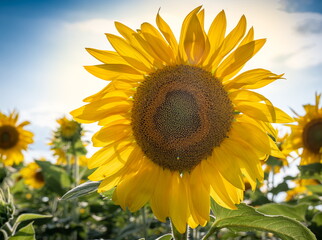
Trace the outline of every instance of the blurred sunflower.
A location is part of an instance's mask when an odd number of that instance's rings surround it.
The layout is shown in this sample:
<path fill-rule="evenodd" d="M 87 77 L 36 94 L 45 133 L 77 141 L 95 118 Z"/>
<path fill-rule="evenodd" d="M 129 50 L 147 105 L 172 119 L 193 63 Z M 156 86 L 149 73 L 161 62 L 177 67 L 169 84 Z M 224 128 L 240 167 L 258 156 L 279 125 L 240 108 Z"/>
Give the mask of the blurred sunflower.
<path fill-rule="evenodd" d="M 312 192 L 307 189 L 307 186 L 310 185 L 316 185 L 320 184 L 318 180 L 312 179 L 297 179 L 293 181 L 296 185 L 293 189 L 287 191 L 286 194 L 287 194 L 285 200 L 285 201 L 289 201 L 297 198 L 301 196 L 302 195 L 312 195 Z"/>
<path fill-rule="evenodd" d="M 277 130 L 276 131 L 276 137 L 277 135 L 276 143 L 279 149 L 284 155 L 284 157 L 275 157 L 271 156 L 266 160 L 268 161 L 262 161 L 262 162 L 264 166 L 264 172 L 268 173 L 272 171 L 273 171 L 274 174 L 280 172 L 281 168 L 288 166 L 288 162 L 286 158 L 289 154 L 289 152 L 288 150 L 283 148 L 283 145 L 287 138 L 288 138 L 289 134 L 287 133 L 280 137 Z"/>
<path fill-rule="evenodd" d="M 59 127 L 56 133 L 56 134 L 64 140 L 69 141 L 80 138 L 82 130 L 82 129 L 79 123 L 73 120 L 70 120 L 65 117 L 58 119 L 57 122 L 59 125 Z"/>
<path fill-rule="evenodd" d="M 21 163 L 23 161 L 23 157 L 22 150 L 26 150 L 29 144 L 33 143 L 33 134 L 28 131 L 23 129 L 26 125 L 31 124 L 27 121 L 17 124 L 18 119 L 19 115 L 14 111 L 7 116 L 0 112 L 0 162 L 7 166 L 12 166 L 12 165 Z"/>
<path fill-rule="evenodd" d="M 300 165 L 304 165 L 314 163 L 322 163 L 322 108 L 319 107 L 321 94 L 316 94 L 315 98 L 316 100 L 315 105 L 307 104 L 308 105 L 303 105 L 305 112 L 304 116 L 300 116 L 300 115 L 294 112 L 296 115 L 295 120 L 297 121 L 297 125 L 290 125 L 291 129 L 291 133 L 285 144 L 285 148 L 289 151 L 294 151 L 300 156 L 301 160 Z M 302 149 L 302 151 L 298 150 Z"/>
<path fill-rule="evenodd" d="M 20 170 L 20 173 L 23 179 L 24 179 L 24 183 L 36 189 L 38 189 L 44 186 L 45 182 L 43 174 L 38 164 L 34 162 L 31 162 L 25 167 Z"/>
<path fill-rule="evenodd" d="M 256 187 L 256 180 L 262 181 L 263 175 L 260 159 L 265 159 L 267 155 L 282 156 L 275 143 L 267 134 L 274 134 L 270 122 L 292 122 L 291 118 L 279 109 L 274 107 L 265 97 L 248 89 L 260 88 L 282 77 L 264 69 L 253 69 L 236 76 L 246 62 L 254 56 L 265 43 L 265 39 L 254 40 L 253 27 L 246 33 L 246 20 L 243 15 L 236 27 L 226 36 L 226 19 L 224 11 L 220 12 L 212 23 L 207 34 L 204 28 L 204 10 L 198 7 L 187 15 L 183 23 L 179 43 L 168 25 L 157 13 L 156 22 L 159 30 L 148 23 L 143 23 L 140 30 L 135 31 L 116 21 L 115 26 L 123 38 L 110 34 L 105 34 L 115 51 L 88 49 L 86 50 L 104 64 L 84 67 L 92 74 L 102 79 L 110 81 L 106 87 L 96 94 L 85 99 L 88 104 L 71 112 L 75 120 L 84 123 L 98 122 L 103 127 L 93 137 L 93 146 L 104 147 L 94 154 L 88 163 L 88 168 L 97 168 L 89 179 L 95 181 L 102 181 L 97 191 L 104 192 L 116 186 L 113 196 L 115 203 L 135 212 L 148 202 L 159 221 L 165 221 L 168 216 L 179 232 L 185 232 L 187 223 L 192 227 L 206 224 L 209 219 L 210 203 L 210 196 L 222 206 L 233 209 L 243 198 L 244 183 L 243 176 L 248 179 L 253 189 Z"/>
<path fill-rule="evenodd" d="M 61 149 L 52 148 L 53 152 L 54 152 L 53 154 L 56 158 L 57 156 L 56 164 L 59 165 L 66 165 L 67 163 L 67 154 Z M 81 166 L 87 166 L 88 158 L 85 156 L 79 156 L 78 159 L 78 164 Z M 74 156 L 70 156 L 70 164 L 74 164 L 75 160 L 75 158 Z"/>

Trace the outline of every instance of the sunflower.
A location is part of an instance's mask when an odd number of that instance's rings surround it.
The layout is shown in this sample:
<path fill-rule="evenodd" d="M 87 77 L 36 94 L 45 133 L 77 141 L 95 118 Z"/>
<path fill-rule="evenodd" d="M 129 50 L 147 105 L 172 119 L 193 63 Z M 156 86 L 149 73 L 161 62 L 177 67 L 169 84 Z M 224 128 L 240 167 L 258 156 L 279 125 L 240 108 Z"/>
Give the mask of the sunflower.
<path fill-rule="evenodd" d="M 78 139 L 81 135 L 81 131 L 82 131 L 81 127 L 79 123 L 73 120 L 70 120 L 65 117 L 58 119 L 57 122 L 59 124 L 59 128 L 56 134 L 64 140 L 66 141 L 70 141 L 74 139 Z"/>
<path fill-rule="evenodd" d="M 296 115 L 295 120 L 297 121 L 297 125 L 291 125 L 291 133 L 285 144 L 284 148 L 290 151 L 295 151 L 300 156 L 301 160 L 300 165 L 303 165 L 315 163 L 322 163 L 322 108 L 319 107 L 321 94 L 316 94 L 315 97 L 316 101 L 315 105 L 308 104 L 303 106 L 305 110 L 304 116 L 301 116 L 295 112 Z M 298 150 L 302 149 L 302 151 Z"/>
<path fill-rule="evenodd" d="M 124 209 L 136 211 L 149 202 L 156 217 L 163 222 L 169 216 L 174 226 L 182 233 L 186 231 L 186 223 L 193 227 L 204 225 L 209 221 L 210 195 L 218 204 L 234 210 L 243 198 L 244 183 L 243 176 L 248 179 L 253 189 L 256 187 L 256 180 L 262 181 L 263 175 L 260 161 L 269 155 L 282 156 L 275 143 L 267 134 L 274 134 L 270 122 L 292 122 L 291 118 L 279 109 L 274 107 L 264 96 L 249 90 L 262 87 L 282 77 L 264 69 L 253 69 L 236 76 L 244 65 L 265 44 L 265 39 L 253 40 L 254 32 L 252 27 L 246 35 L 246 20 L 243 15 L 236 27 L 226 36 L 226 19 L 224 11 L 220 12 L 212 23 L 207 34 L 204 28 L 204 10 L 199 6 L 187 15 L 183 23 L 179 43 L 168 25 L 157 13 L 156 22 L 159 30 L 149 23 L 143 23 L 140 30 L 135 31 L 116 21 L 115 26 L 122 37 L 110 34 L 105 34 L 115 51 L 98 50 L 90 48 L 88 52 L 104 64 L 93 66 L 86 66 L 87 71 L 104 80 L 110 81 L 105 88 L 96 94 L 85 99 L 88 104 L 71 112 L 75 120 L 84 123 L 98 122 L 102 127 L 92 138 L 94 146 L 103 147 L 91 157 L 88 163 L 89 168 L 98 168 L 88 178 L 94 181 L 102 181 L 98 188 L 99 193 L 115 187 L 113 201 Z"/>
<path fill-rule="evenodd" d="M 26 120 L 18 125 L 17 123 L 19 115 L 14 111 L 7 116 L 0 112 L 0 162 L 7 166 L 12 166 L 12 165 L 21 163 L 23 161 L 23 157 L 22 150 L 26 150 L 29 144 L 33 143 L 33 134 L 28 131 L 22 128 L 30 123 Z"/>
<path fill-rule="evenodd" d="M 281 168 L 288 166 L 287 156 L 289 155 L 289 151 L 288 150 L 283 148 L 283 145 L 289 135 L 288 133 L 284 134 L 282 137 L 278 136 L 278 132 L 276 129 L 276 137 L 277 135 L 276 143 L 279 149 L 284 155 L 285 156 L 281 158 L 273 157 L 274 156 L 269 157 L 267 161 L 262 161 L 262 163 L 264 166 L 264 172 L 268 173 L 272 171 L 275 175 L 275 173 L 279 173 Z"/>
<path fill-rule="evenodd" d="M 25 167 L 20 170 L 20 173 L 23 179 L 24 179 L 24 183 L 36 189 L 38 189 L 44 186 L 45 182 L 43 174 L 38 164 L 34 162 L 31 162 Z"/>
<path fill-rule="evenodd" d="M 308 190 L 309 189 L 305 186 L 312 185 L 318 185 L 321 183 L 317 180 L 313 179 L 297 179 L 293 181 L 296 185 L 293 189 L 287 191 L 286 194 L 285 201 L 290 201 L 298 198 L 302 195 L 312 195 L 312 192 Z"/>
<path fill-rule="evenodd" d="M 64 150 L 57 148 L 52 148 L 51 151 L 52 149 L 54 153 L 53 154 L 56 158 L 57 156 L 56 163 L 58 165 L 66 165 L 67 163 L 67 155 Z M 88 158 L 85 156 L 79 156 L 78 159 L 78 164 L 81 166 L 87 166 Z M 76 157 L 72 156 L 70 158 L 70 164 L 74 164 L 75 162 L 75 158 Z"/>

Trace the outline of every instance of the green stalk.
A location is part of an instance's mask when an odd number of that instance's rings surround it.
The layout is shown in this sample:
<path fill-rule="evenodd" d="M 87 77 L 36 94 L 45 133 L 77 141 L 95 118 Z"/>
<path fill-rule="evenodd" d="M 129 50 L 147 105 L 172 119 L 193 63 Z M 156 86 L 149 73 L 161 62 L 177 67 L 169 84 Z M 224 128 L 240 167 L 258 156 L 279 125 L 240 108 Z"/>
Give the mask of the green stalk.
<path fill-rule="evenodd" d="M 219 228 L 217 228 L 216 224 L 216 220 L 212 225 L 208 232 L 207 233 L 202 239 L 203 240 L 205 240 L 212 236 L 214 239 L 217 239 L 217 230 L 218 232 Z"/>
<path fill-rule="evenodd" d="M 146 215 L 145 206 L 141 208 L 142 219 L 143 229 L 143 235 L 145 240 L 147 240 L 147 230 Z"/>

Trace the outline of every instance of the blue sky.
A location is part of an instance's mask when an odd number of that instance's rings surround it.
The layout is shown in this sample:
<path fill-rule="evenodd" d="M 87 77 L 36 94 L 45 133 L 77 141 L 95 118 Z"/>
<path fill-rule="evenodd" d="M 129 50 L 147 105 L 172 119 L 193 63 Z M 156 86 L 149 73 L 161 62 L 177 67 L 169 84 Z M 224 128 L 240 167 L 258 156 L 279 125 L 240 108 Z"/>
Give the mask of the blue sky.
<path fill-rule="evenodd" d="M 153 1 L 143 0 L 130 1 L 126 0 L 111 1 L 107 0 L 48 0 L 44 1 L 22 0 L 0 0 L 0 111 L 6 112 L 15 109 L 21 112 L 21 120 L 29 120 L 33 123 L 28 128 L 35 133 L 35 144 L 31 145 L 32 152 L 27 158 L 46 156 L 50 157 L 49 148 L 46 144 L 49 140 L 51 131 L 57 126 L 55 120 L 82 105 L 82 99 L 100 90 L 107 83 L 92 76 L 84 70 L 83 66 L 98 63 L 85 51 L 85 47 L 104 49 L 111 49 L 103 33 L 116 33 L 113 22 L 118 20 L 134 29 L 139 28 L 142 22 L 147 21 L 154 24 L 155 16 L 160 7 L 162 16 L 178 35 L 184 16 L 196 6 L 203 5 L 206 11 L 206 24 L 209 24 L 218 12 L 225 9 L 228 20 L 228 29 L 232 29 L 242 14 L 246 15 L 249 27 L 254 25 L 256 38 L 268 38 L 267 45 L 247 64 L 245 69 L 261 67 L 266 68 L 276 73 L 284 73 L 287 79 L 276 82 L 259 91 L 272 101 L 277 106 L 291 114 L 290 107 L 303 114 L 301 104 L 314 103 L 314 92 L 322 92 L 322 19 L 322 5 L 320 1 L 306 0 L 245 0 L 241 1 L 229 0 L 170 0 L 157 0 Z M 97 128 L 94 124 L 85 127 L 93 132 Z"/>

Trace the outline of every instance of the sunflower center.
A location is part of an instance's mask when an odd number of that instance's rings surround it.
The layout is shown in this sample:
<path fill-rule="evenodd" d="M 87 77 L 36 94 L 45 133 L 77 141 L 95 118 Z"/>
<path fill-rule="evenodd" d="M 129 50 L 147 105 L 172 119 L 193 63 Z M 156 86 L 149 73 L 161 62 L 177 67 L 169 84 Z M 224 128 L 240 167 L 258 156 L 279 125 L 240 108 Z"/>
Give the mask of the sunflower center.
<path fill-rule="evenodd" d="M 44 177 L 41 171 L 37 171 L 35 174 L 35 180 L 38 182 L 44 182 Z"/>
<path fill-rule="evenodd" d="M 137 89 L 132 110 L 132 126 L 134 137 L 144 153 L 148 157 L 154 162 L 160 166 L 175 171 L 190 171 L 204 159 L 211 154 L 214 148 L 220 145 L 222 141 L 226 138 L 231 126 L 233 118 L 233 109 L 232 104 L 220 81 L 212 76 L 212 74 L 200 68 L 186 65 L 180 65 L 166 67 L 153 73 L 146 78 Z"/>
<path fill-rule="evenodd" d="M 303 140 L 304 146 L 312 152 L 317 154 L 318 153 L 320 152 L 320 148 L 322 147 L 322 118 L 317 118 L 319 119 L 315 119 L 308 123 L 304 129 L 303 134 Z"/>
<path fill-rule="evenodd" d="M 15 146 L 18 142 L 19 138 L 19 134 L 15 127 L 8 125 L 2 125 L 4 126 L 0 126 L 0 149 L 9 149 Z"/>

